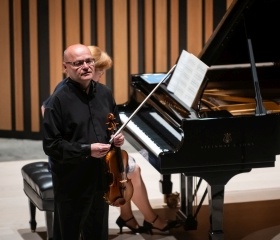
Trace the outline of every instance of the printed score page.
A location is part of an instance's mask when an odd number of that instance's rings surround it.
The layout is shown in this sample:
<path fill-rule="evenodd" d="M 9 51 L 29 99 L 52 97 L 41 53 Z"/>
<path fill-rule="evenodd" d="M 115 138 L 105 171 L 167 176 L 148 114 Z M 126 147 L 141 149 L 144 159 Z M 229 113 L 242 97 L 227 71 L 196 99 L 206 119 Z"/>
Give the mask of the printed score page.
<path fill-rule="evenodd" d="M 184 50 L 183 50 L 180 56 L 173 74 L 168 84 L 167 90 L 171 92 L 184 103 L 188 106 L 192 107 L 200 88 L 206 73 L 209 67 L 194 55 Z"/>

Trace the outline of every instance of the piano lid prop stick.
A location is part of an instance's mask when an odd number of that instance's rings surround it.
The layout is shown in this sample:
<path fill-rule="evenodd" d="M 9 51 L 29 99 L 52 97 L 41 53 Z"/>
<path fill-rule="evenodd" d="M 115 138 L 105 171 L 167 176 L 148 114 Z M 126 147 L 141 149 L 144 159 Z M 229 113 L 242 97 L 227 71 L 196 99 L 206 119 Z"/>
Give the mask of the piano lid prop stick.
<path fill-rule="evenodd" d="M 140 109 L 150 97 L 156 90 L 169 76 L 175 68 L 176 67 L 176 63 L 169 71 L 156 86 L 144 100 L 138 107 L 130 116 L 127 120 L 117 131 L 112 137 L 109 142 L 111 144 L 113 141 L 114 137 L 120 133 L 121 131 L 128 123 L 132 118 Z"/>
<path fill-rule="evenodd" d="M 251 64 L 249 63 L 246 63 L 242 64 L 233 64 L 217 65 L 213 65 L 208 68 L 208 70 L 219 70 L 232 69 L 249 68 L 251 67 Z M 258 67 L 268 67 L 279 66 L 279 62 L 264 62 L 262 63 L 255 63 L 255 66 Z"/>

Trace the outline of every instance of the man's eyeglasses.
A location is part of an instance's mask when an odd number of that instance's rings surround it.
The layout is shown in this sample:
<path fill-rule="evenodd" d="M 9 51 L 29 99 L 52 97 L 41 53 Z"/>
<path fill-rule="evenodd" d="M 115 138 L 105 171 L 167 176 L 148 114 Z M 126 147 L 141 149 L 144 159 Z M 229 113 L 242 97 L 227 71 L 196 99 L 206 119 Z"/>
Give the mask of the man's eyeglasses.
<path fill-rule="evenodd" d="M 95 59 L 93 58 L 89 58 L 87 59 L 79 60 L 72 62 L 66 62 L 64 63 L 69 64 L 73 66 L 73 67 L 77 67 L 78 68 L 83 66 L 85 62 L 87 65 L 93 65 L 95 63 Z"/>

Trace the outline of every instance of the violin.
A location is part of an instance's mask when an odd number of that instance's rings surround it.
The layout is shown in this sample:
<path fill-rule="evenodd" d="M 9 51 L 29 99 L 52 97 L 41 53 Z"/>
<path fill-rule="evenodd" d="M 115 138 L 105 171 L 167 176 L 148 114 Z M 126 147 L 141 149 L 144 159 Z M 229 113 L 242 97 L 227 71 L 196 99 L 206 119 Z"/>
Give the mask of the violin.
<path fill-rule="evenodd" d="M 111 148 L 105 157 L 106 165 L 106 173 L 108 180 L 109 184 L 108 189 L 105 193 L 104 198 L 107 203 L 113 206 L 123 206 L 126 202 L 130 200 L 133 194 L 133 186 L 130 179 L 127 178 L 126 170 L 128 165 L 128 156 L 127 152 L 119 147 L 115 147 L 112 143 Z M 116 132 L 117 126 L 114 115 L 111 113 L 109 113 L 107 118 L 108 122 L 106 123 L 108 126 L 108 130 L 110 135 L 114 135 Z"/>

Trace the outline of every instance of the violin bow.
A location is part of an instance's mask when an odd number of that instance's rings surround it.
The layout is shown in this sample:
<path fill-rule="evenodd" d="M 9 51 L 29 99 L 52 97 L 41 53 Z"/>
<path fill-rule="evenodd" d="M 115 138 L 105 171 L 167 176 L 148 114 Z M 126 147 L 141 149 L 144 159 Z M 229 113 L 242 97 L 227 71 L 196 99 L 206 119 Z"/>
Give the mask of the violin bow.
<path fill-rule="evenodd" d="M 169 71 L 161 80 L 150 93 L 137 108 L 130 116 L 124 124 L 123 122 L 123 124 L 111 138 L 109 142 L 111 144 L 113 141 L 114 137 L 120 133 L 133 117 L 140 109 L 151 96 L 157 89 L 169 76 L 175 68 L 176 67 L 176 63 Z"/>

